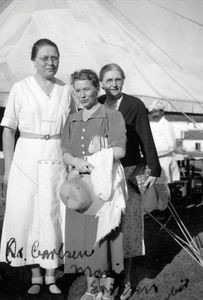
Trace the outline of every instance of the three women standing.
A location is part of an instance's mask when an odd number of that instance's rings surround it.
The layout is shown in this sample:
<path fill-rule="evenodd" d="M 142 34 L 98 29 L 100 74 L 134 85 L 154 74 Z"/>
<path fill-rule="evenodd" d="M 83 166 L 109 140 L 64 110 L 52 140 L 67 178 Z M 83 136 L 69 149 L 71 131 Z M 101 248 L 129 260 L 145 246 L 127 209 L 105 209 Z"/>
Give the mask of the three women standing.
<path fill-rule="evenodd" d="M 4 127 L 3 136 L 3 149 L 5 161 L 5 172 L 4 179 L 6 184 L 8 180 L 6 207 L 1 242 L 0 260 L 8 263 L 12 266 L 30 265 L 32 269 L 32 284 L 27 293 L 36 294 L 40 293 L 43 278 L 39 267 L 46 269 L 45 276 L 45 283 L 51 293 L 61 293 L 60 289 L 55 284 L 54 272 L 60 263 L 59 256 L 53 254 L 58 252 L 62 242 L 62 224 L 64 209 L 58 193 L 63 166 L 62 164 L 61 135 L 64 124 L 71 110 L 71 100 L 69 91 L 66 85 L 54 77 L 58 69 L 59 61 L 59 51 L 56 44 L 47 39 L 40 39 L 33 45 L 31 56 L 36 72 L 34 76 L 30 76 L 15 84 L 10 93 L 4 116 L 1 123 Z M 14 151 L 16 128 L 21 132 Z"/>
<path fill-rule="evenodd" d="M 3 147 L 5 162 L 5 170 L 4 181 L 8 181 L 7 200 L 1 243 L 0 260 L 8 263 L 12 266 L 30 265 L 32 269 L 32 284 L 27 293 L 32 294 L 39 294 L 43 283 L 40 267 L 46 269 L 45 276 L 45 282 L 50 292 L 56 294 L 61 292 L 55 283 L 54 271 L 60 264 L 59 256 L 55 255 L 61 247 L 63 231 L 62 224 L 64 208 L 59 196 L 59 187 L 62 180 L 61 176 L 63 172 L 61 143 L 60 138 L 66 120 L 71 110 L 71 101 L 68 87 L 54 77 L 57 71 L 59 62 L 59 52 L 57 46 L 49 40 L 43 39 L 38 41 L 33 45 L 31 57 L 37 73 L 15 84 L 11 91 L 1 125 L 4 126 L 3 139 Z M 72 83 L 77 97 L 80 101 L 84 109 L 68 118 L 63 135 L 64 137 L 63 145 L 65 163 L 73 167 L 80 173 L 91 173 L 92 165 L 88 163 L 85 157 L 92 154 L 90 144 L 96 143 L 107 140 L 108 148 L 112 148 L 114 162 L 124 158 L 126 145 L 125 123 L 120 113 L 115 108 L 121 111 L 126 121 L 128 140 L 126 157 L 123 161 L 127 176 L 131 172 L 134 165 L 140 161 L 139 144 L 144 152 L 148 166 L 152 169 L 152 175 L 148 182 L 152 184 L 160 173 L 158 159 L 151 135 L 144 106 L 140 100 L 121 93 L 125 75 L 120 67 L 109 65 L 102 69 L 100 73 L 100 78 L 106 93 L 106 105 L 100 105 L 97 100 L 99 89 L 99 81 L 97 75 L 90 70 L 83 70 L 72 75 Z M 66 238 L 68 247 L 72 250 L 94 250 L 94 254 L 88 261 L 88 266 L 91 271 L 88 275 L 88 290 L 82 299 L 94 299 L 94 294 L 95 271 L 105 272 L 110 268 L 119 273 L 123 267 L 122 236 L 120 228 L 108 236 L 94 249 L 95 235 L 98 223 L 95 217 L 68 210 L 67 219 L 67 231 Z M 140 202 L 140 197 L 130 190 L 127 205 L 127 212 L 124 218 L 124 247 L 126 258 L 142 254 L 142 220 Z M 69 259 L 66 265 L 66 272 L 72 272 L 73 265 L 78 269 L 85 269 L 84 260 L 74 260 L 74 263 Z M 103 291 L 102 299 L 111 299 L 111 279 L 107 284 L 108 288 Z M 126 285 L 124 293 L 130 291 L 129 273 L 126 272 Z M 20 129 L 20 136 L 14 149 L 16 128 Z M 130 235 L 137 228 L 137 235 Z M 128 272 L 130 267 L 125 267 Z M 133 198 L 137 199 L 135 203 Z"/>

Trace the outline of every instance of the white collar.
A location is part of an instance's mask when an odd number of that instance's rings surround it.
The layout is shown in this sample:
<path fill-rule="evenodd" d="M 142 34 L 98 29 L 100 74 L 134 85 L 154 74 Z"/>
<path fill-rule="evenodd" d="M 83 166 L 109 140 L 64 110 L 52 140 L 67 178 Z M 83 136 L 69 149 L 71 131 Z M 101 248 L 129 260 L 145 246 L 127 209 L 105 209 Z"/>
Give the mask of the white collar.
<path fill-rule="evenodd" d="M 123 98 L 123 95 L 110 107 L 113 108 L 116 110 L 118 110 L 121 102 Z"/>

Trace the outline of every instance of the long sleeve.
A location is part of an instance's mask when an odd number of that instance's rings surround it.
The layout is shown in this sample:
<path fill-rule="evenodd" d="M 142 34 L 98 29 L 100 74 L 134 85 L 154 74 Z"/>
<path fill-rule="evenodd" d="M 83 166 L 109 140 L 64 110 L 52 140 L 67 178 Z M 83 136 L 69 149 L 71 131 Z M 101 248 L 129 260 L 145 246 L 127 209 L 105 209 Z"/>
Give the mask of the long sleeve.
<path fill-rule="evenodd" d="M 160 176 L 161 170 L 161 169 L 156 149 L 154 141 L 150 127 L 148 116 L 146 110 L 146 109 L 143 103 L 140 103 L 137 113 L 137 115 L 135 125 L 135 129 L 137 132 L 140 138 L 141 142 L 141 147 L 146 160 L 148 166 L 151 170 L 151 175 L 156 177 Z"/>
<path fill-rule="evenodd" d="M 143 103 L 140 99 L 130 95 L 123 94 L 123 98 L 119 107 L 119 110 L 122 114 L 124 118 L 126 126 L 127 132 L 127 140 L 126 155 L 122 161 L 123 166 L 130 166 L 135 165 L 139 163 L 141 159 L 141 152 L 145 156 L 146 162 L 151 170 L 151 175 L 156 177 L 160 177 L 161 169 L 157 153 L 151 131 L 149 123 L 148 115 L 145 107 Z"/>

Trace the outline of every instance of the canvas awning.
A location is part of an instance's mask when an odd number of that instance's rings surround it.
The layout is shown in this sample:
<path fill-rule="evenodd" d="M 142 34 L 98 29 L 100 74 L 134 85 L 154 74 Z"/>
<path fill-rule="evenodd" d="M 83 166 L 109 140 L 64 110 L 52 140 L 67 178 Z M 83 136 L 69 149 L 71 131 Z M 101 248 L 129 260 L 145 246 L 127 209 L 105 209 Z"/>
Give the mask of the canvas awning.
<path fill-rule="evenodd" d="M 58 45 L 61 56 L 59 70 L 57 76 L 68 83 L 70 74 L 77 69 L 84 68 L 91 68 L 98 72 L 104 64 L 113 62 L 117 63 L 123 68 L 126 75 L 124 91 L 131 94 L 140 96 L 147 105 L 156 98 L 162 99 L 168 103 L 167 110 L 203 113 L 203 86 L 202 82 L 203 70 L 203 36 L 201 20 L 202 20 L 203 2 L 198 0 L 66 0 L 9 0 L 9 5 L 0 11 L 0 105 L 4 107 L 9 92 L 13 83 L 23 78 L 34 71 L 30 57 L 31 47 L 38 38 L 48 38 L 52 40 Z"/>

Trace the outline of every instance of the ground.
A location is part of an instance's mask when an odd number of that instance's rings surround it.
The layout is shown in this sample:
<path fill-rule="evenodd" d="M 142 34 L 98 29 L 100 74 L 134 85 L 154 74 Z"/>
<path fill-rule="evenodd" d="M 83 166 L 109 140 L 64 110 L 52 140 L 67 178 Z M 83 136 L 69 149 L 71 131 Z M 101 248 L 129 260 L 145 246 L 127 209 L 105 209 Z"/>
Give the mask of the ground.
<path fill-rule="evenodd" d="M 132 277 L 133 288 L 138 288 L 129 299 L 134 300 L 166 300 L 170 299 L 189 300 L 199 300 L 203 299 L 203 267 L 200 266 L 174 241 L 164 229 L 160 230 L 160 226 L 150 217 L 145 219 L 145 237 L 146 255 L 142 257 L 138 257 L 133 260 Z M 24 294 L 30 283 L 30 270 L 26 268 L 12 268 L 3 263 L 0 263 L 0 300 L 24 300 L 31 299 Z M 45 289 L 40 296 L 31 297 L 33 299 L 46 300 L 79 300 L 86 287 L 84 276 L 64 275 L 62 269 L 58 269 L 56 274 L 57 276 L 57 281 L 63 292 L 63 296 L 55 297 L 49 295 Z M 203 247 L 203 203 L 189 207 L 181 207 L 178 211 L 184 223 L 192 235 L 196 237 L 199 247 Z M 176 223 L 172 218 L 167 226 L 178 234 L 181 234 Z M 2 226 L 2 217 L 0 220 L 0 229 Z"/>

